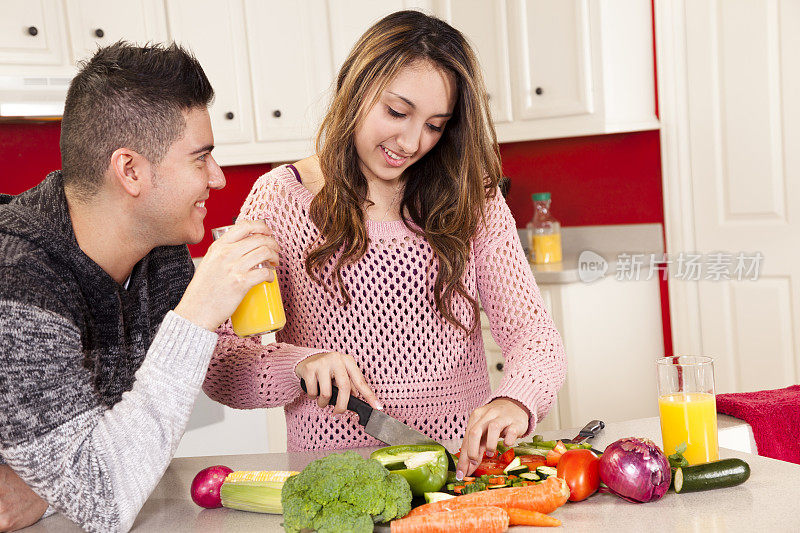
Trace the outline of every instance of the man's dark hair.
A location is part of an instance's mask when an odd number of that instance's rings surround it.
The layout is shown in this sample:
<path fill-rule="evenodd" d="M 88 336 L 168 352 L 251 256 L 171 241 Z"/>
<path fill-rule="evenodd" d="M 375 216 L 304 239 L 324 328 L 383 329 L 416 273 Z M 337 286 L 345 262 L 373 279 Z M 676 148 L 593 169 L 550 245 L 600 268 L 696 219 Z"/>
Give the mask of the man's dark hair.
<path fill-rule="evenodd" d="M 172 143 L 183 135 L 185 123 L 182 113 L 193 108 L 204 108 L 209 106 L 214 96 L 213 89 L 200 64 L 192 54 L 176 44 L 169 45 L 153 44 L 137 46 L 122 41 L 99 49 L 91 59 L 81 63 L 79 72 L 72 81 L 67 96 L 62 120 L 60 144 L 64 182 L 83 197 L 92 196 L 101 186 L 112 152 L 123 147 L 134 150 L 156 165 L 162 160 Z"/>

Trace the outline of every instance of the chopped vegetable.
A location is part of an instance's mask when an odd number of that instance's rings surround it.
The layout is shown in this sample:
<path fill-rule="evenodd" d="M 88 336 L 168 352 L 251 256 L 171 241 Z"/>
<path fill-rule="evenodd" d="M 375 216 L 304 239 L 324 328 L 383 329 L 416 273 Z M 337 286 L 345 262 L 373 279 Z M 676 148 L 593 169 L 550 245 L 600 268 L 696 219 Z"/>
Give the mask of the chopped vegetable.
<path fill-rule="evenodd" d="M 504 488 L 478 492 L 435 503 L 422 505 L 412 510 L 408 516 L 413 516 L 435 512 L 457 509 L 463 506 L 483 506 L 487 505 L 504 508 L 518 508 L 538 511 L 544 513 L 549 513 L 561 506 L 566 502 L 570 494 L 569 488 L 564 480 L 553 477 L 540 484 L 521 487 Z"/>
<path fill-rule="evenodd" d="M 630 438 L 623 438 L 608 446 L 600 459 L 599 470 L 601 481 L 607 485 L 611 492 L 629 501 L 636 502 L 646 502 L 658 500 L 664 495 L 670 486 L 671 472 L 667 458 L 661 449 L 648 439 Z"/>
<path fill-rule="evenodd" d="M 557 469 L 549 466 L 541 466 L 536 468 L 536 472 L 541 478 L 545 479 L 551 476 L 557 476 Z"/>
<path fill-rule="evenodd" d="M 407 517 L 400 520 L 396 520 L 391 523 L 391 533 L 500 533 L 508 530 L 509 520 L 508 512 L 496 507 L 482 507 L 478 506 L 449 511 L 439 512 Z"/>
<path fill-rule="evenodd" d="M 674 479 L 674 488 L 677 493 L 691 492 L 731 487 L 745 482 L 750 477 L 750 468 L 746 462 L 737 458 L 730 458 L 703 464 L 676 468 Z"/>
<path fill-rule="evenodd" d="M 547 527 L 556 527 L 561 526 L 561 521 L 546 514 L 535 511 L 515 508 L 505 509 L 509 516 L 509 525 L 513 526 L 517 525 Z"/>
<path fill-rule="evenodd" d="M 506 466 L 503 471 L 506 474 L 508 474 L 510 470 L 513 470 L 521 466 L 522 466 L 520 458 L 514 457 Z"/>
<path fill-rule="evenodd" d="M 427 492 L 424 496 L 426 503 L 433 503 L 444 500 L 454 498 L 455 496 L 447 493 L 441 492 Z"/>
<path fill-rule="evenodd" d="M 599 460 L 594 453 L 586 449 L 573 449 L 566 452 L 562 455 L 557 467 L 557 476 L 565 480 L 570 488 L 571 493 L 569 501 L 582 501 L 598 491 L 600 481 L 599 472 Z"/>
<path fill-rule="evenodd" d="M 201 470 L 193 479 L 190 489 L 190 495 L 193 501 L 198 505 L 205 508 L 217 508 L 222 506 L 220 494 L 220 490 L 226 478 L 233 470 L 226 466 L 220 465 L 215 465 Z"/>
<path fill-rule="evenodd" d="M 426 492 L 432 492 L 439 491 L 445 484 L 447 480 L 448 468 L 447 452 L 445 448 L 437 444 L 424 444 L 422 445 L 413 445 L 393 446 L 382 448 L 373 452 L 370 457 L 378 461 L 390 471 L 404 477 L 408 482 L 413 495 L 421 496 Z"/>
<path fill-rule="evenodd" d="M 281 501 L 284 512 L 284 529 L 290 533 L 296 533 L 305 528 L 321 531 L 344 531 L 372 533 L 374 523 L 385 522 L 406 515 L 410 509 L 412 494 L 408 483 L 402 476 L 391 473 L 376 460 L 367 460 L 351 450 L 340 454 L 333 454 L 312 462 L 300 473 L 287 479 L 283 488 Z"/>

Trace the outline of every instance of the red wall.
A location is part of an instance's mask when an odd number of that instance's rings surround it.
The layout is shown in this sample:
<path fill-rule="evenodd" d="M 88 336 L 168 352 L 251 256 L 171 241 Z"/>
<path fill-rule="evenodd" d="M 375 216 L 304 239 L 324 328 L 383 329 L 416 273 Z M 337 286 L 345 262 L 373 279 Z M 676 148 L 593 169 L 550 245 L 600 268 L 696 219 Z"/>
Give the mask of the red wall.
<path fill-rule="evenodd" d="M 512 179 L 508 202 L 519 227 L 524 227 L 532 217 L 531 192 L 550 191 L 553 198 L 553 213 L 565 226 L 643 223 L 664 223 L 661 181 L 659 136 L 657 131 L 512 143 L 501 146 L 504 173 Z M 0 124 L 0 192 L 18 193 L 38 183 L 49 171 L 60 168 L 58 145 L 60 122 L 41 124 Z M 225 167 L 227 186 L 222 191 L 212 191 L 207 207 L 206 228 L 228 225 L 237 213 L 256 177 L 271 169 L 269 164 Z M 666 354 L 672 353 L 666 283 L 662 283 L 662 311 Z M 211 239 L 208 231 L 203 242 L 191 248 L 194 256 L 202 255 Z"/>

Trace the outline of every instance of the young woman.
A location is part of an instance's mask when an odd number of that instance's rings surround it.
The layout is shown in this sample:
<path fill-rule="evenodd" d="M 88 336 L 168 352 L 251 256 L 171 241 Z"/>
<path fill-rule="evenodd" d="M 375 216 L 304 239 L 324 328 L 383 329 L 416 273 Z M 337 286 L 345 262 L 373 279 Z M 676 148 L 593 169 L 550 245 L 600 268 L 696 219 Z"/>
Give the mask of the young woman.
<path fill-rule="evenodd" d="M 237 408 L 286 406 L 289 450 L 318 449 L 380 445 L 357 425 L 357 416 L 344 410 L 351 391 L 358 391 L 370 403 L 439 440 L 464 439 L 458 474 L 469 475 L 486 452 L 493 454 L 500 436 L 509 444 L 531 431 L 547 412 L 565 376 L 565 357 L 560 337 L 543 304 L 517 235 L 515 222 L 496 186 L 501 173 L 497 142 L 488 109 L 488 100 L 477 59 L 461 33 L 440 20 L 415 11 L 401 11 L 385 17 L 366 32 L 351 51 L 338 76 L 335 95 L 317 138 L 317 155 L 273 170 L 258 180 L 240 212 L 244 219 L 265 219 L 282 247 L 278 273 L 287 319 L 286 327 L 277 334 L 278 344 L 263 347 L 255 340 L 245 354 L 224 330 L 203 387 L 211 398 Z M 479 303 L 489 316 L 492 332 L 505 356 L 505 376 L 497 391 L 491 392 L 479 320 Z M 334 381 L 340 391 L 336 407 L 326 407 Z M 308 394 L 301 392 L 300 377 L 308 384 Z"/>

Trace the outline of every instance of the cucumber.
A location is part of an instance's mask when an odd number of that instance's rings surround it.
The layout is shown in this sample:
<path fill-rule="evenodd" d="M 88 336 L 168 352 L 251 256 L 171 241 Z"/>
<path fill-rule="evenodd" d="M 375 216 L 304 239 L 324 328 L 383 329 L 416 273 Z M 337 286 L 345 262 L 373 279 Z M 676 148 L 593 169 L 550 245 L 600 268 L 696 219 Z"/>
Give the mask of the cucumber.
<path fill-rule="evenodd" d="M 513 470 L 522 466 L 521 459 L 518 457 L 514 457 L 514 458 L 503 470 L 504 474 L 508 474 L 510 470 Z"/>
<path fill-rule="evenodd" d="M 529 471 L 528 467 L 524 465 L 521 465 L 521 466 L 507 470 L 505 471 L 507 475 L 516 475 L 518 476 Z"/>
<path fill-rule="evenodd" d="M 425 492 L 424 496 L 426 503 L 433 503 L 444 500 L 456 497 L 453 495 L 441 492 Z"/>
<path fill-rule="evenodd" d="M 540 466 L 536 468 L 536 472 L 542 479 L 546 479 L 547 477 L 554 476 L 557 474 L 556 468 L 545 466 Z"/>
<path fill-rule="evenodd" d="M 541 478 L 537 473 L 533 472 L 527 472 L 519 475 L 520 478 L 525 480 L 532 481 L 539 481 Z"/>
<path fill-rule="evenodd" d="M 750 477 L 750 468 L 746 462 L 737 458 L 732 458 L 686 467 L 680 467 L 675 470 L 673 478 L 674 487 L 676 493 L 694 492 L 735 486 L 745 482 Z"/>

